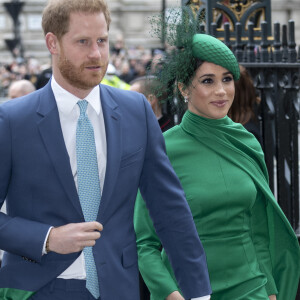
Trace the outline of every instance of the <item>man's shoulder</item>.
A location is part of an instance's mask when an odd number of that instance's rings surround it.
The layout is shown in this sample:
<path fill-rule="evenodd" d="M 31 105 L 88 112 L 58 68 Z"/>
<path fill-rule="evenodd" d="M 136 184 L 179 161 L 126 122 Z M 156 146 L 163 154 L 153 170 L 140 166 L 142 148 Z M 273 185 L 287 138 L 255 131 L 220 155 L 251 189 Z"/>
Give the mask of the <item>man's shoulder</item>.
<path fill-rule="evenodd" d="M 100 84 L 100 91 L 102 91 L 105 93 L 107 93 L 113 96 L 119 97 L 120 96 L 136 99 L 139 98 L 141 98 L 142 94 L 132 91 L 118 88 L 106 85 L 107 84 Z"/>
<path fill-rule="evenodd" d="M 147 102 L 144 96 L 141 94 L 133 91 L 125 90 L 118 88 L 110 86 L 104 84 L 100 84 L 100 89 L 101 97 L 111 97 L 113 101 L 115 101 L 118 106 L 123 107 L 133 107 L 137 105 L 140 105 Z"/>

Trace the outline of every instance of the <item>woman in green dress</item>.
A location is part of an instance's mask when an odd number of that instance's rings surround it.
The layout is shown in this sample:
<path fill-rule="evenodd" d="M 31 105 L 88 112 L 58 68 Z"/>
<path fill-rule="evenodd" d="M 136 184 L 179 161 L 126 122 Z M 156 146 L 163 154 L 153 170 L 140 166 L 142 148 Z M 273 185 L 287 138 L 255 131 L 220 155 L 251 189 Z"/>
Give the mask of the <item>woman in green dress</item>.
<path fill-rule="evenodd" d="M 190 47 L 181 48 L 176 57 L 177 62 L 172 67 L 172 61 L 167 62 L 177 77 L 177 86 L 187 105 L 187 110 L 180 125 L 173 127 L 164 134 L 167 153 L 172 165 L 180 180 L 186 195 L 202 243 L 205 250 L 212 289 L 211 300 L 294 300 L 299 279 L 300 265 L 300 254 L 298 242 L 293 230 L 277 203 L 268 185 L 268 177 L 262 149 L 256 138 L 241 125 L 232 121 L 227 115 L 234 98 L 234 81 L 239 79 L 239 66 L 233 54 L 222 42 L 211 36 L 204 34 L 194 34 Z M 140 272 L 151 293 L 151 300 L 175 300 L 182 299 L 174 274 L 167 257 L 155 232 L 144 201 L 139 194 L 136 202 L 134 222 L 136 232 Z M 180 70 L 186 58 L 191 68 L 186 68 L 184 75 Z M 174 72 L 176 66 L 180 69 Z"/>

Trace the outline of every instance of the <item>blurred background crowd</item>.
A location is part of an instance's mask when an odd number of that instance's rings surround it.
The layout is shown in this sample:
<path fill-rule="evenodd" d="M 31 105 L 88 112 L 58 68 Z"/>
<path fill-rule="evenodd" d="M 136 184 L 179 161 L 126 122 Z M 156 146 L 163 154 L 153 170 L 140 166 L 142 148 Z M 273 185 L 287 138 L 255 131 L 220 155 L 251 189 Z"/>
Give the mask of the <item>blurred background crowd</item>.
<path fill-rule="evenodd" d="M 108 68 L 106 76 L 103 83 L 121 88 L 128 89 L 130 87 L 129 83 L 138 77 L 150 74 L 160 61 L 163 56 L 163 51 L 160 49 L 146 49 L 141 46 L 127 48 L 122 37 L 120 37 L 115 43 L 111 45 L 110 58 L 110 64 Z M 34 57 L 29 57 L 24 59 L 16 58 L 9 63 L 0 60 L 0 97 L 2 102 L 10 98 L 9 93 L 9 88 L 15 81 L 24 80 L 24 79 L 30 81 L 36 89 L 43 87 L 51 77 L 51 62 L 44 64 Z"/>

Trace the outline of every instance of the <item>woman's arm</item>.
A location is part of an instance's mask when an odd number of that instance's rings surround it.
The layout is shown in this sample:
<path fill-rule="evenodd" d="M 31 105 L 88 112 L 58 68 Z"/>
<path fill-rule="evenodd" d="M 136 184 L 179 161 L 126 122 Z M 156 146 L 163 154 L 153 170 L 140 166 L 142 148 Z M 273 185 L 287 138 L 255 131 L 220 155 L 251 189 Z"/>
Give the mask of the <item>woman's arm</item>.
<path fill-rule="evenodd" d="M 139 193 L 136 200 L 134 216 L 134 225 L 136 233 L 136 237 L 138 253 L 138 263 L 140 272 L 144 280 L 154 299 L 166 299 L 171 293 L 175 291 L 179 294 L 177 285 L 163 262 L 161 258 L 161 253 L 162 245 L 156 233 L 151 219 L 144 201 L 140 193 Z M 179 297 L 174 299 L 180 299 Z"/>

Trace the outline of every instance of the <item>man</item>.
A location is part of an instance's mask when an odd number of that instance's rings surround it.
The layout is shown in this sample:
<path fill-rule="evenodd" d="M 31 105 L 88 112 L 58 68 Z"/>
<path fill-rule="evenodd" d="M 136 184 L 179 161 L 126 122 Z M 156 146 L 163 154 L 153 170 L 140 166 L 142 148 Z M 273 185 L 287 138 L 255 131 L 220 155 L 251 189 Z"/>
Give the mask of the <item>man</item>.
<path fill-rule="evenodd" d="M 101 80 L 102 84 L 103 84 L 118 88 L 126 90 L 129 90 L 131 86 L 124 81 L 119 78 L 116 74 L 116 69 L 113 64 L 108 64 L 107 70 L 105 75 L 102 81 Z"/>
<path fill-rule="evenodd" d="M 167 99 L 167 95 L 165 95 L 164 88 L 160 83 L 159 79 L 155 75 L 143 76 L 137 78 L 130 82 L 130 90 L 138 92 L 144 94 L 150 104 L 153 111 L 158 121 L 160 127 L 163 132 L 169 129 L 174 126 L 174 122 L 168 115 L 163 113 L 162 104 Z"/>
<path fill-rule="evenodd" d="M 24 79 L 20 80 L 18 80 L 11 83 L 8 90 L 8 98 L 11 99 L 17 98 L 28 94 L 31 93 L 36 90 L 35 86 L 28 80 Z"/>
<path fill-rule="evenodd" d="M 142 95 L 99 84 L 104 76 L 108 65 L 109 47 L 108 35 L 110 16 L 106 3 L 102 0 L 50 0 L 43 13 L 42 23 L 47 46 L 52 56 L 53 77 L 45 87 L 19 100 L 8 101 L 0 107 L 0 204 L 6 199 L 8 215 L 0 214 L 0 248 L 4 250 L 3 266 L 0 270 L 0 299 L 46 299 L 83 300 L 90 299 L 113 300 L 125 299 L 134 300 L 139 298 L 137 257 L 133 218 L 134 205 L 138 187 L 144 197 L 161 241 L 169 254 L 178 280 L 186 299 L 211 294 L 204 252 L 196 232 L 192 217 L 179 182 L 165 154 L 163 138 L 156 120 L 147 101 Z"/>

